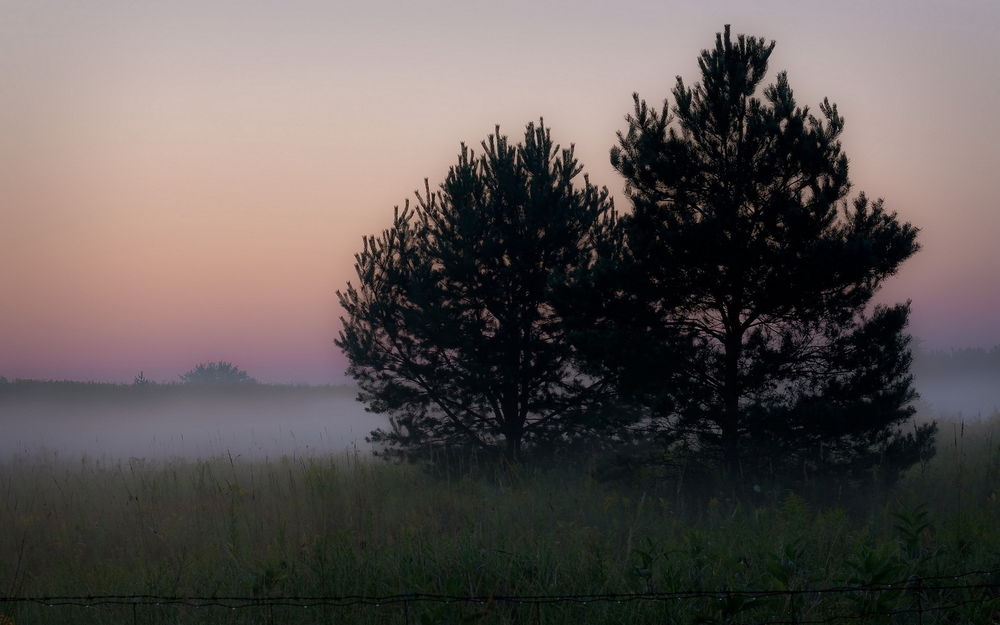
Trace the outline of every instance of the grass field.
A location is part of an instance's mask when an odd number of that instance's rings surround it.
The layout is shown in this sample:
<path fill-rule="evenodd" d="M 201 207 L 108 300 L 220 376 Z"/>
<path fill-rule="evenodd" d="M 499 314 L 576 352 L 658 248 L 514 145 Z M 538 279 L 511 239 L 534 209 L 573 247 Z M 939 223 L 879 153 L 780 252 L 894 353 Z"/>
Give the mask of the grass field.
<path fill-rule="evenodd" d="M 1000 417 L 978 422 L 942 425 L 935 460 L 914 470 L 891 492 L 854 491 L 839 494 L 774 492 L 742 505 L 720 493 L 680 499 L 670 483 L 597 481 L 578 469 L 552 469 L 491 478 L 437 479 L 414 467 L 389 464 L 358 455 L 249 461 L 224 457 L 196 461 L 74 460 L 22 456 L 0 460 L 0 597 L 118 594 L 273 597 L 277 596 L 380 595 L 415 592 L 467 596 L 664 592 L 698 589 L 799 589 L 893 582 L 909 578 L 1000 568 Z M 548 605 L 414 603 L 406 606 L 198 608 L 179 606 L 48 607 L 29 603 L 0 604 L 0 623 L 698 623 L 748 623 L 830 619 L 837 615 L 908 610 L 971 601 L 949 610 L 828 622 L 995 623 L 1000 611 L 996 588 L 983 590 L 786 595 L 750 601 L 717 598 Z M 978 575 L 964 580 L 998 582 L 998 576 Z"/>

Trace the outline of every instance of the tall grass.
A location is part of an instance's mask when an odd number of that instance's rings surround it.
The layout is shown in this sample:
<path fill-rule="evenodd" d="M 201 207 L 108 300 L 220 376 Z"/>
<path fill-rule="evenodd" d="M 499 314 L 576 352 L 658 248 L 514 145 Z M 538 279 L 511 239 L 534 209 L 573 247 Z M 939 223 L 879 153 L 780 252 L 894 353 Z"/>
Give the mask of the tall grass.
<path fill-rule="evenodd" d="M 0 462 L 0 596 L 122 594 L 262 596 L 427 593 L 463 595 L 558 594 L 733 588 L 791 589 L 887 581 L 1000 566 L 1000 417 L 942 429 L 937 456 L 861 513 L 785 492 L 755 506 L 708 493 L 696 510 L 655 483 L 600 482 L 572 469 L 550 469 L 509 478 L 443 480 L 411 466 L 390 464 L 354 454 L 328 458 L 292 457 L 253 462 L 224 456 L 200 461 L 80 460 L 20 456 Z M 237 611 L 175 607 L 142 608 L 135 614 L 118 609 L 50 608 L 27 604 L 0 605 L 12 622 L 119 623 L 324 622 L 392 623 L 511 622 L 572 623 L 757 622 L 776 615 L 802 619 L 911 606 L 908 596 L 807 596 L 744 604 L 710 600 L 658 603 L 522 606 L 413 605 L 405 613 L 397 607 Z M 988 622 L 995 603 L 962 607 L 963 612 L 924 615 L 922 622 Z"/>

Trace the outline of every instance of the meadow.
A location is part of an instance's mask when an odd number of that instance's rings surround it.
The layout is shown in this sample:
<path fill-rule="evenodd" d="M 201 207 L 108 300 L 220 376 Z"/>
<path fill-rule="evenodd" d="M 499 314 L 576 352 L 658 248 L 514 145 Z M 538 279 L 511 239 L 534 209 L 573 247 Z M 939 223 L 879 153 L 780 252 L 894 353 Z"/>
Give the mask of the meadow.
<path fill-rule="evenodd" d="M 996 623 L 1000 613 L 1000 415 L 972 422 L 942 422 L 936 458 L 912 470 L 892 490 L 765 487 L 754 500 L 738 500 L 721 491 L 682 496 L 676 482 L 652 474 L 624 480 L 599 479 L 583 464 L 457 476 L 434 476 L 418 467 L 387 463 L 363 452 L 259 458 L 222 455 L 205 459 L 74 458 L 41 453 L 0 457 L 0 598 L 106 595 L 257 598 L 240 607 L 161 605 L 47 606 L 53 602 L 0 602 L 1 623 L 580 623 L 754 623 L 773 622 Z M 692 590 L 748 589 L 780 591 L 772 596 L 741 597 L 721 594 L 657 601 L 603 600 L 519 603 L 490 597 L 687 591 Z M 419 592 L 482 600 L 473 602 L 416 601 L 340 607 L 267 604 L 273 597 L 380 596 Z M 833 593 L 795 593 L 806 589 L 898 583 L 892 590 Z M 948 575 L 916 593 L 904 580 Z M 983 585 L 993 588 L 934 589 L 934 585 Z"/>

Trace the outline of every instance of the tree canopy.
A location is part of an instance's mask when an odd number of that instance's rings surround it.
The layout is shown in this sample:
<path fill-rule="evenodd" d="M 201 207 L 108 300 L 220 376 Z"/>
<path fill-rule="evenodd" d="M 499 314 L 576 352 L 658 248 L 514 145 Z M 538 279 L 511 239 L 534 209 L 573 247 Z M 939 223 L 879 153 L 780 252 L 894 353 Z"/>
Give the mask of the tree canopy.
<path fill-rule="evenodd" d="M 567 276 L 592 261 L 594 244 L 613 209 L 607 191 L 591 185 L 570 148 L 560 149 L 543 123 L 527 125 L 522 143 L 513 144 L 497 130 L 483 144 L 478 155 L 464 145 L 440 189 L 432 191 L 428 182 L 414 203 L 396 209 L 393 225 L 378 236 L 367 237 L 355 263 L 358 281 L 337 294 L 345 312 L 337 343 L 349 358 L 349 371 L 361 388 L 360 398 L 370 411 L 390 415 L 391 428 L 374 432 L 371 438 L 388 453 L 410 455 L 447 446 L 469 446 L 518 461 L 527 446 L 536 449 L 563 445 L 607 425 L 594 411 L 607 384 L 577 371 L 558 308 L 559 291 Z"/>
<path fill-rule="evenodd" d="M 623 246 L 603 277 L 592 278 L 607 294 L 593 317 L 607 324 L 619 353 L 605 357 L 619 361 L 622 348 L 632 355 L 630 372 L 650 385 L 650 395 L 667 395 L 660 418 L 677 432 L 692 432 L 702 449 L 716 449 L 731 475 L 776 464 L 818 470 L 837 467 L 863 473 L 876 464 L 900 468 L 931 452 L 933 425 L 922 426 L 905 435 L 899 428 L 913 414 L 909 338 L 905 331 L 910 305 L 872 305 L 876 291 L 917 249 L 917 229 L 862 193 L 851 198 L 847 159 L 839 139 L 845 123 L 836 106 L 825 99 L 815 113 L 797 103 L 785 72 L 763 86 L 774 42 L 741 35 L 733 40 L 728 27 L 698 59 L 701 80 L 689 86 L 678 76 L 671 104 L 656 109 L 634 95 L 634 110 L 610 155 L 613 166 L 624 176 L 633 211 L 621 218 Z M 613 305 L 626 314 L 608 314 Z"/>
<path fill-rule="evenodd" d="M 483 142 L 480 156 L 464 146 L 438 191 L 426 183 L 415 204 L 396 209 L 393 225 L 379 236 L 367 237 L 356 264 L 358 283 L 337 294 L 346 313 L 337 343 L 345 352 L 367 408 L 390 416 L 391 427 L 371 435 L 388 453 L 405 455 L 449 445 L 469 445 L 519 460 L 525 447 L 552 447 L 580 440 L 621 441 L 639 425 L 718 461 L 730 477 L 779 470 L 893 476 L 933 451 L 934 424 L 902 430 L 914 411 L 907 304 L 874 304 L 876 292 L 918 248 L 917 229 L 863 193 L 853 194 L 840 138 L 845 122 L 835 105 L 824 99 L 815 112 L 797 103 L 785 72 L 764 85 L 774 41 L 730 34 L 728 26 L 699 57 L 700 80 L 689 86 L 678 76 L 671 103 L 651 108 L 635 94 L 634 108 L 611 153 L 611 163 L 624 177 L 632 211 L 618 217 L 605 189 L 574 182 L 582 170 L 570 149 L 560 151 L 543 125 L 528 124 L 523 143 L 513 145 L 497 131 Z"/>

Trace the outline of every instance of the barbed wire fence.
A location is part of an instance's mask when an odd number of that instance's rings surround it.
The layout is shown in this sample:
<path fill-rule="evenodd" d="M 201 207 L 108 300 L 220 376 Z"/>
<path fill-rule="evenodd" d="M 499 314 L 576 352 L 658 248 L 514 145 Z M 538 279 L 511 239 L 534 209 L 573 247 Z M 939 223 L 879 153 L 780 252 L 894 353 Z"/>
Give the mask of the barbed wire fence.
<path fill-rule="evenodd" d="M 0 625 L 19 625 L 5 613 L 7 607 L 28 604 L 50 608 L 130 608 L 132 624 L 138 625 L 139 608 L 164 609 L 174 607 L 197 609 L 223 609 L 233 611 L 266 611 L 269 615 L 267 622 L 274 622 L 272 610 L 276 608 L 297 608 L 302 609 L 391 608 L 399 611 L 398 620 L 410 625 L 413 609 L 422 604 L 458 605 L 485 608 L 501 605 L 530 606 L 535 609 L 535 622 L 540 621 L 540 609 L 545 606 L 566 605 L 584 606 L 646 602 L 668 605 L 694 600 L 739 601 L 741 605 L 758 606 L 767 599 L 845 595 L 867 597 L 890 593 L 913 598 L 909 606 L 836 613 L 812 618 L 797 618 L 779 614 L 766 620 L 749 620 L 734 618 L 722 621 L 750 625 L 814 625 L 854 621 L 868 622 L 877 618 L 911 615 L 922 625 L 924 614 L 949 613 L 964 607 L 979 605 L 987 615 L 989 625 L 1000 625 L 1000 568 L 924 577 L 914 577 L 884 584 L 865 584 L 795 589 L 743 589 L 687 590 L 664 592 L 571 594 L 515 594 L 459 595 L 414 592 L 388 595 L 268 596 L 182 596 L 146 594 L 121 594 L 66 596 L 0 596 Z"/>

